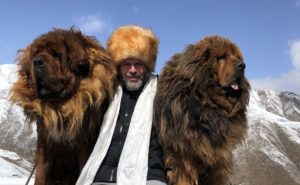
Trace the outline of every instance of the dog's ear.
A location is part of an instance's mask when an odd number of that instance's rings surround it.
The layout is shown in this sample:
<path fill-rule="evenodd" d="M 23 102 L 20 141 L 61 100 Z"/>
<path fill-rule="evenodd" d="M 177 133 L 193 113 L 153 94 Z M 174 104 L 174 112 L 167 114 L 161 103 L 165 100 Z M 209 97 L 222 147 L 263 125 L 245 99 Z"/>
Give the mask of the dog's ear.
<path fill-rule="evenodd" d="M 185 54 L 184 55 L 185 58 L 182 60 L 188 61 L 187 64 L 188 65 L 194 65 L 194 64 L 198 65 L 205 62 L 211 58 L 211 52 L 209 48 L 205 48 L 204 50 L 201 50 L 194 46 L 189 46 L 187 49 Z"/>
<path fill-rule="evenodd" d="M 16 62 L 17 60 L 18 62 L 18 73 L 20 77 L 20 75 L 24 77 L 25 77 L 26 86 L 27 88 L 31 88 L 33 85 L 33 81 L 31 73 L 31 69 L 32 63 L 30 54 L 31 52 L 31 48 L 33 47 L 28 46 L 28 47 L 22 50 L 18 50 L 18 54 Z"/>
<path fill-rule="evenodd" d="M 86 60 L 79 60 L 81 61 L 77 61 L 71 64 L 71 69 L 77 76 L 84 77 L 88 76 L 88 75 L 90 71 L 90 65 L 88 61 Z"/>
<path fill-rule="evenodd" d="M 206 48 L 202 53 L 201 57 L 201 61 L 206 61 L 210 58 L 211 54 L 211 53 L 209 48 Z"/>

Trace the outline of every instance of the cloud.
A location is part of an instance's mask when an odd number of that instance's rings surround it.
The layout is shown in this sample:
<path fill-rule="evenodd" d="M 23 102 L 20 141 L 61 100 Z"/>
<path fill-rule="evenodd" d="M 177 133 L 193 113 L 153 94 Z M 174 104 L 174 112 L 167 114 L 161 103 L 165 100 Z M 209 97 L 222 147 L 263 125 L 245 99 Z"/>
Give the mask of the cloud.
<path fill-rule="evenodd" d="M 111 31 L 112 26 L 107 21 L 100 17 L 95 15 L 89 15 L 87 16 L 83 16 L 75 18 L 75 21 L 78 26 L 82 32 L 87 33 L 85 34 L 99 33 L 107 31 L 107 32 Z"/>
<path fill-rule="evenodd" d="M 140 12 L 140 8 L 139 8 L 136 6 L 135 6 L 132 8 L 134 13 L 137 14 Z M 299 1 L 300 1 L 300 0 L 299 0 Z"/>
<path fill-rule="evenodd" d="M 280 91 L 289 91 L 294 92 L 300 95 L 300 44 L 300 40 L 296 40 L 298 41 L 294 41 L 290 42 L 289 47 L 289 52 L 292 64 L 293 64 L 294 68 L 286 73 L 284 73 L 277 77 L 267 77 L 260 79 L 251 79 L 250 82 L 253 89 L 272 89 Z"/>
<path fill-rule="evenodd" d="M 300 40 L 292 42 L 292 43 L 290 47 L 290 54 L 292 61 L 293 64 L 295 68 L 300 70 Z"/>
<path fill-rule="evenodd" d="M 296 0 L 296 6 L 300 7 L 300 0 Z"/>
<path fill-rule="evenodd" d="M 280 91 L 289 91 L 294 92 L 300 95 L 300 71 L 298 70 L 292 70 L 294 71 L 290 71 L 287 73 L 283 74 L 278 77 L 268 77 L 261 79 L 254 79 L 250 80 L 250 83 L 252 87 L 252 89 L 272 89 Z"/>

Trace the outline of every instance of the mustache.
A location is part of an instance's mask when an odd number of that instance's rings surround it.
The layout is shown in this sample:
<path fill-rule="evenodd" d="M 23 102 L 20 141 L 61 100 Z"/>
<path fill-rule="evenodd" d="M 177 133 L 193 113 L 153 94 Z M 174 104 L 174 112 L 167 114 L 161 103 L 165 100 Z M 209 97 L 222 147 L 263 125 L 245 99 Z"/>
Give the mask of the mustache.
<path fill-rule="evenodd" d="M 133 73 L 131 72 L 127 72 L 126 75 L 128 77 L 140 77 L 141 75 L 141 73 L 136 73 L 138 72 Z"/>

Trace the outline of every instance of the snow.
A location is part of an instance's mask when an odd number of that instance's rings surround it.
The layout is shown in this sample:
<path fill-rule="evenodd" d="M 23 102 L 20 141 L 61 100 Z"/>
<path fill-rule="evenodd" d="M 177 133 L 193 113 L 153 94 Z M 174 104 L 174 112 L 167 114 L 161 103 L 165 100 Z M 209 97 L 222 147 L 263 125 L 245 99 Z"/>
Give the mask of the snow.
<path fill-rule="evenodd" d="M 292 112 L 288 112 L 288 113 L 292 113 L 293 111 L 293 110 L 299 114 L 300 114 L 300 111 L 297 107 L 293 106 L 293 109 L 288 110 Z"/>
<path fill-rule="evenodd" d="M 30 169 L 31 163 L 25 160 L 15 153 L 1 149 L 0 150 L 0 184 L 20 184 L 17 182 L 22 182 L 21 178 L 25 178 L 29 175 L 29 171 L 26 169 Z M 14 112 L 13 113 L 23 120 L 25 119 L 21 109 L 15 105 L 11 105 L 8 99 L 8 90 L 12 83 L 16 81 L 17 76 L 16 72 L 17 68 L 15 64 L 5 64 L 0 66 L 0 80 L 1 78 L 0 85 L 0 125 L 2 129 L 6 128 L 5 125 L 10 109 L 13 108 Z M 21 129 L 18 129 L 17 132 L 12 132 L 16 138 L 20 133 Z M 1 133 L 2 137 L 5 137 L 6 134 L 10 134 L 9 130 L 5 130 L 7 131 Z M 7 140 L 14 140 L 15 138 L 10 138 Z M 25 182 L 21 184 L 25 184 L 26 180 Z M 9 126 L 12 127 L 14 126 Z"/>
<path fill-rule="evenodd" d="M 278 98 L 280 94 L 279 92 L 271 92 L 271 90 L 266 90 L 266 93 L 261 90 L 253 90 L 251 92 L 247 115 L 249 125 L 248 134 L 244 143 L 235 150 L 235 157 L 237 169 L 237 182 L 244 185 L 253 184 L 274 184 L 274 181 L 280 181 L 279 184 L 299 184 L 300 180 L 299 161 L 300 163 L 300 121 L 290 121 L 286 116 L 286 110 L 283 109 L 283 102 Z M 296 108 L 293 110 L 297 113 L 298 109 L 294 106 L 288 106 Z M 259 168 L 259 174 L 256 172 Z M 293 104 L 297 102 L 289 102 Z"/>
<path fill-rule="evenodd" d="M 272 121 L 276 122 L 279 121 L 290 122 L 288 119 L 280 115 L 274 114 L 274 113 L 267 110 L 264 102 L 266 102 L 265 100 L 261 100 L 263 99 L 258 95 L 258 91 L 256 91 L 252 90 L 250 93 L 250 100 L 248 108 L 248 119 L 251 120 L 256 120 L 258 119 L 266 121 Z M 273 99 L 278 100 L 278 94 L 274 93 L 269 93 L 269 97 L 268 95 L 267 99 Z M 279 104 L 277 100 L 275 104 L 279 107 L 281 107 L 283 106 Z M 282 113 L 282 110 L 278 110 L 280 109 L 278 108 L 275 109 L 279 111 L 278 112 Z M 273 103 L 272 101 L 271 105 Z M 271 101 L 266 101 L 269 102 Z"/>
<path fill-rule="evenodd" d="M 24 185 L 26 182 L 29 176 L 30 172 L 24 168 L 32 168 L 31 163 L 23 159 L 15 153 L 0 149 L 0 185 Z M 29 185 L 33 185 L 34 183 L 34 175 L 29 184 Z"/>
<path fill-rule="evenodd" d="M 8 90 L 12 83 L 14 83 L 17 79 L 17 65 L 13 64 L 4 64 L 0 65 L 0 80 L 1 78 L 0 85 L 0 90 Z"/>
<path fill-rule="evenodd" d="M 0 65 L 0 123 L 5 122 L 3 121 L 7 118 L 7 114 L 9 107 L 10 109 L 11 104 L 8 100 L 8 92 L 11 85 L 16 81 L 17 77 L 16 70 L 17 72 L 17 66 L 14 64 L 2 64 L 4 65 Z M 18 110 L 21 114 L 22 116 L 21 110 Z"/>
<path fill-rule="evenodd" d="M 28 169 L 27 171 L 25 168 L 29 169 L 30 168 L 31 170 L 32 166 L 31 163 L 23 159 L 15 153 L 0 149 L 0 185 L 24 185 L 28 178 L 30 173 Z M 33 176 L 29 184 L 29 185 L 33 185 L 34 183 L 34 176 Z"/>
<path fill-rule="evenodd" d="M 0 172 L 0 178 L 7 177 L 11 177 L 9 178 L 16 177 L 27 177 L 29 174 L 29 170 L 26 170 L 32 168 L 31 165 L 31 163 L 25 160 L 15 153 L 1 149 L 0 150 L 0 167 L 1 165 Z"/>
<path fill-rule="evenodd" d="M 23 185 L 27 182 L 27 178 L 1 178 L 0 176 L 0 185 Z M 33 185 L 34 183 L 34 179 L 31 179 L 30 183 L 29 181 L 29 185 Z"/>

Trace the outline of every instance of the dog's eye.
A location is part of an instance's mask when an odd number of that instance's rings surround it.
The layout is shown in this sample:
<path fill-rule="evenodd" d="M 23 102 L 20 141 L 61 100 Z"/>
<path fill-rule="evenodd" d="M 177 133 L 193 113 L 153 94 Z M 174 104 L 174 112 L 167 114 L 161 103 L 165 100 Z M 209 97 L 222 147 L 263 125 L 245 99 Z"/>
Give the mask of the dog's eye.
<path fill-rule="evenodd" d="M 57 53 L 55 53 L 52 55 L 53 57 L 54 58 L 57 60 L 61 61 L 61 55 Z"/>
<path fill-rule="evenodd" d="M 84 62 L 79 62 L 79 63 L 73 66 L 72 68 L 74 72 L 76 75 L 85 77 L 89 74 L 90 70 L 90 67 L 88 63 Z"/>
<path fill-rule="evenodd" d="M 227 58 L 226 55 L 223 55 L 217 58 L 218 63 L 219 62 L 225 62 L 226 58 Z"/>
<path fill-rule="evenodd" d="M 201 62 L 198 60 L 193 60 L 195 61 L 191 61 L 187 63 L 187 66 L 197 64 Z"/>
<path fill-rule="evenodd" d="M 219 62 L 225 62 L 225 58 L 221 58 L 216 60 Z"/>

